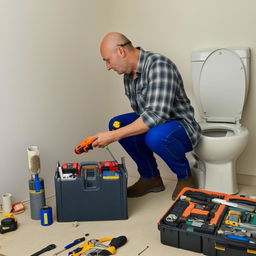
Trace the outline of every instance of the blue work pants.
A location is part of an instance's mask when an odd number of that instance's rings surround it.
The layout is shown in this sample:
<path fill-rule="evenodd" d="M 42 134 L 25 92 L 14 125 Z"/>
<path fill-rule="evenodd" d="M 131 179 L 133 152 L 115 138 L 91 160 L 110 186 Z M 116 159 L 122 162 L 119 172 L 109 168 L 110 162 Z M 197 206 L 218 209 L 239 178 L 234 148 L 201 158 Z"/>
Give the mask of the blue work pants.
<path fill-rule="evenodd" d="M 150 179 L 160 175 L 156 160 L 153 154 L 154 152 L 161 157 L 172 171 L 176 174 L 178 179 L 185 179 L 190 173 L 190 168 L 185 153 L 192 150 L 192 145 L 183 125 L 178 121 L 175 120 L 153 127 L 145 133 L 124 138 L 118 141 L 135 162 L 137 165 L 138 171 L 141 177 Z M 113 121 L 118 121 L 122 122 L 123 126 L 127 125 L 135 121 L 139 116 L 135 113 L 126 113 L 112 118 L 109 123 L 109 129 L 112 130 Z"/>

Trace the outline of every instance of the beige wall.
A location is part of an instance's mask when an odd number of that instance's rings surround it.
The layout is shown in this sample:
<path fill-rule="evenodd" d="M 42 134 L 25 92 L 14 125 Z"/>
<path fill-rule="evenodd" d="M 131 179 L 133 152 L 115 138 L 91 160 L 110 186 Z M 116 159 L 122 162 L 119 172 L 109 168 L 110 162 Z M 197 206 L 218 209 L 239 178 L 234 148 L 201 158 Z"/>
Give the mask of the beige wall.
<path fill-rule="evenodd" d="M 98 52 L 98 46 L 103 35 L 110 31 L 120 31 L 127 35 L 134 43 L 148 50 L 162 53 L 171 58 L 178 66 L 183 76 L 187 92 L 196 108 L 191 84 L 190 55 L 192 51 L 205 48 L 250 46 L 252 55 L 251 68 L 251 81 L 249 94 L 242 122 L 250 130 L 250 140 L 246 149 L 238 161 L 238 173 L 256 176 L 256 159 L 253 154 L 256 149 L 256 137 L 254 133 L 255 121 L 253 111 L 255 103 L 255 64 L 256 36 L 254 32 L 256 0 L 132 0 L 128 1 L 116 0 L 54 0 L 34 0 L 12 1 L 0 0 L 0 125 L 1 146 L 0 151 L 0 193 L 12 192 L 16 201 L 28 198 L 27 182 L 28 178 L 26 148 L 30 145 L 38 145 L 40 149 L 42 169 L 41 174 L 45 179 L 47 195 L 54 194 L 53 177 L 56 161 L 65 162 L 111 159 L 104 150 L 96 150 L 81 156 L 75 156 L 73 152 L 74 146 L 84 138 L 104 129 L 109 118 L 117 114 L 130 111 L 129 103 L 124 95 L 121 77 L 112 72 L 107 72 Z M 114 143 L 110 146 L 118 159 L 125 154 L 130 174 L 137 175 L 134 165 L 118 144 Z M 174 178 L 163 162 L 159 159 L 160 168 L 165 177 Z"/>
<path fill-rule="evenodd" d="M 195 108 L 194 95 L 192 89 L 190 55 L 192 51 L 208 48 L 229 47 L 251 47 L 251 75 L 250 88 L 243 116 L 242 122 L 249 130 L 250 134 L 248 146 L 237 162 L 237 170 L 239 174 L 256 175 L 256 160 L 255 156 L 256 146 L 256 133 L 254 133 L 256 121 L 254 111 L 256 102 L 255 79 L 255 67 L 256 35 L 254 32 L 254 25 L 256 21 L 255 11 L 256 7 L 256 1 L 251 0 L 169 0 L 121 1 L 116 0 L 113 12 L 113 24 L 111 29 L 124 32 L 137 45 L 141 46 L 146 49 L 162 53 L 171 58 L 177 65 L 182 73 L 187 92 L 190 97 Z M 164 177 L 173 177 L 168 174 L 167 168 L 163 168 Z"/>
<path fill-rule="evenodd" d="M 0 195 L 4 192 L 11 192 L 14 196 L 14 201 L 28 198 L 28 181 L 29 175 L 26 149 L 30 144 L 39 146 L 41 157 L 41 175 L 45 180 L 47 195 L 54 194 L 53 177 L 57 161 L 66 162 L 90 160 L 89 156 L 75 156 L 74 147 L 84 138 L 95 133 L 99 127 L 106 126 L 109 113 L 108 107 L 111 103 L 107 96 L 109 91 L 107 77 L 102 60 L 99 56 L 99 43 L 109 23 L 108 13 L 110 6 L 102 1 L 87 1 L 49 0 L 41 1 L 37 0 L 7 1 L 0 0 L 0 85 L 1 89 L 0 98 L 0 134 L 1 138 L 0 157 Z M 92 161 L 107 155 L 99 150 L 91 153 Z"/>

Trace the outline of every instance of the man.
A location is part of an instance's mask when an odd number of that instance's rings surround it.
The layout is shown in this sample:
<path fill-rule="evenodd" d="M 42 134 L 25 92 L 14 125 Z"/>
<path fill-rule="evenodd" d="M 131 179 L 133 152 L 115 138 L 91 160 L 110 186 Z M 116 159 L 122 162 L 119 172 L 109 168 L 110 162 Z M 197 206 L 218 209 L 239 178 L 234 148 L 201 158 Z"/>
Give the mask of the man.
<path fill-rule="evenodd" d="M 183 187 L 196 187 L 191 175 L 188 161 L 184 153 L 191 151 L 196 145 L 200 136 L 200 127 L 194 118 L 194 111 L 184 90 L 182 78 L 174 63 L 167 58 L 161 55 L 146 51 L 141 48 L 135 48 L 130 41 L 122 33 L 112 32 L 106 35 L 101 42 L 100 49 L 101 55 L 106 64 L 107 70 L 114 70 L 119 74 L 123 74 L 123 78 L 126 96 L 129 98 L 131 106 L 134 112 L 118 116 L 112 119 L 109 124 L 109 131 L 101 132 L 95 135 L 92 146 L 102 148 L 115 141 L 119 141 L 120 143 L 136 163 L 140 174 L 140 179 L 133 185 L 129 187 L 127 193 L 128 197 L 138 197 L 151 192 L 159 192 L 165 189 L 153 153 L 158 154 L 166 163 L 173 172 L 176 173 L 178 181 L 171 198 L 175 199 Z M 121 128 L 112 131 L 113 122 L 117 120 L 123 124 Z"/>

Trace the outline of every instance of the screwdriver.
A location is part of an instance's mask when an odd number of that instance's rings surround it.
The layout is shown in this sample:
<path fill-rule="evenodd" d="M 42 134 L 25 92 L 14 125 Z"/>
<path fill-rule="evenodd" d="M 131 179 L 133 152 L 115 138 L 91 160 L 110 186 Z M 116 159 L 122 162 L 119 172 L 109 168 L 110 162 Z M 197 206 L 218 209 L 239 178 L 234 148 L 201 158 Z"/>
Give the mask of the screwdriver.
<path fill-rule="evenodd" d="M 54 254 L 53 256 L 55 256 L 74 246 L 80 243 L 81 242 L 85 241 L 85 237 L 83 237 L 75 240 L 71 243 L 65 246 L 64 249 L 63 249 L 60 251 Z"/>
<path fill-rule="evenodd" d="M 47 246 L 39 251 L 37 251 L 37 252 L 32 254 L 31 256 L 38 256 L 44 253 L 45 252 L 52 250 L 56 248 L 56 245 L 55 244 L 51 244 Z"/>
<path fill-rule="evenodd" d="M 114 161 L 118 162 L 110 150 L 108 146 L 105 147 L 105 148 L 109 153 L 113 159 Z"/>

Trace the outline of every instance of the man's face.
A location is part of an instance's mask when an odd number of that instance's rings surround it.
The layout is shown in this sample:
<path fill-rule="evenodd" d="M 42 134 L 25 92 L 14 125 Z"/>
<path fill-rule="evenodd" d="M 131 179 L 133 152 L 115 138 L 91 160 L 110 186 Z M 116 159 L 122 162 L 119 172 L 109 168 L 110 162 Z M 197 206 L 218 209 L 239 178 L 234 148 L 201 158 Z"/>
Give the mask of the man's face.
<path fill-rule="evenodd" d="M 113 70 L 119 74 L 123 74 L 126 73 L 126 62 L 119 50 L 117 46 L 115 49 L 111 49 L 103 48 L 101 50 L 101 54 L 104 61 L 105 61 L 107 70 Z"/>

